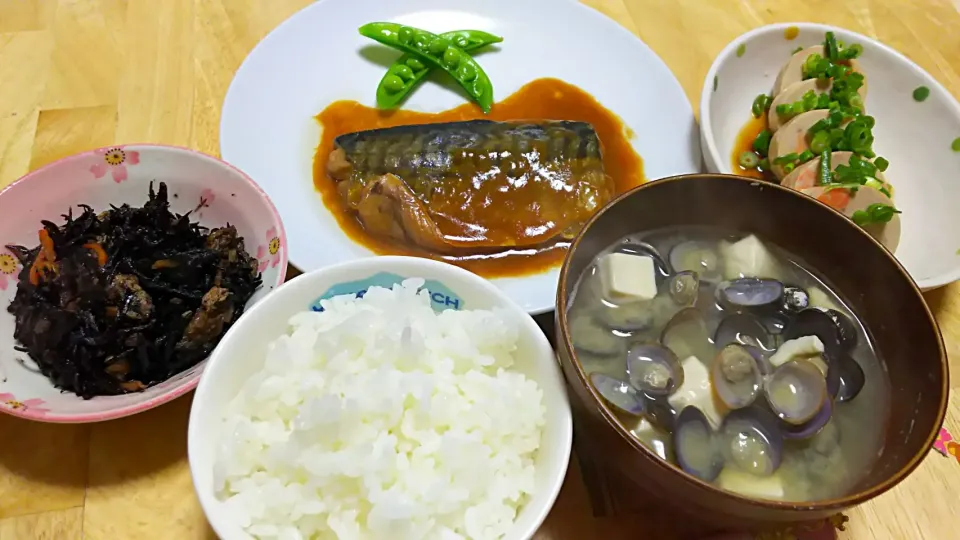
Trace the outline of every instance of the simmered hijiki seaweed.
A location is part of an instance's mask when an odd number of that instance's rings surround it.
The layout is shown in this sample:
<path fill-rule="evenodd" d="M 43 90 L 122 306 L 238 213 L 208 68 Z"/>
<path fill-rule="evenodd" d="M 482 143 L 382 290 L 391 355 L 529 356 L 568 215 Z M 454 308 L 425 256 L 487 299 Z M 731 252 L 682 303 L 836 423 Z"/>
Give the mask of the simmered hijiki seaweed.
<path fill-rule="evenodd" d="M 16 317 L 15 336 L 21 352 L 26 352 L 55 386 L 85 398 L 141 391 L 201 362 L 212 350 L 261 284 L 257 261 L 245 251 L 244 242 L 233 226 L 209 230 L 190 220 L 190 213 L 181 216 L 170 212 L 166 185 L 161 182 L 156 193 L 151 182 L 148 202 L 140 209 L 125 204 L 98 214 L 85 204 L 79 217 L 69 211 L 62 226 L 43 220 L 38 247 L 6 246 L 22 263 L 16 295 L 8 310 Z"/>

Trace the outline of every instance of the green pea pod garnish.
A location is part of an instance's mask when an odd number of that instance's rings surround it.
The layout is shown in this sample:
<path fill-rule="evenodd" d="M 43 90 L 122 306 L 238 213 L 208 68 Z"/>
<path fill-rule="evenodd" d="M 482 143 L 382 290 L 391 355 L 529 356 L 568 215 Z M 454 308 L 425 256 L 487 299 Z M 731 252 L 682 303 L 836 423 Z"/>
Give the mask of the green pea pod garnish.
<path fill-rule="evenodd" d="M 442 68 L 452 76 L 485 113 L 490 111 L 493 103 L 493 86 L 488 76 L 470 55 L 451 41 L 443 41 L 443 52 L 437 53 L 432 51 L 440 50 L 437 41 L 446 38 L 422 30 L 394 23 L 384 22 L 373 22 L 359 28 L 359 34 L 410 55 L 426 64 Z"/>
<path fill-rule="evenodd" d="M 405 53 L 389 68 L 378 86 L 376 96 L 378 107 L 382 109 L 389 109 L 396 108 L 419 84 L 433 69 L 433 65 L 426 65 L 416 56 Z M 466 52 L 474 51 L 491 44 L 502 42 L 503 38 L 483 31 L 475 30 L 461 30 L 440 34 L 439 37 L 452 43 Z M 460 75 L 466 79 L 477 76 L 467 64 L 460 66 Z M 401 80 L 401 85 L 397 87 L 390 75 L 397 75 Z"/>

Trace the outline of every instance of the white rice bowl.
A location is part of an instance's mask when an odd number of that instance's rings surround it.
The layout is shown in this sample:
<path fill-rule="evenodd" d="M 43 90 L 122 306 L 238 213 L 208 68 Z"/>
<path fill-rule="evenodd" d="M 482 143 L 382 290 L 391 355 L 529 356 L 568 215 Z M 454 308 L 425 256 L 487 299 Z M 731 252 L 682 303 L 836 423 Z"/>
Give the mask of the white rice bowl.
<path fill-rule="evenodd" d="M 270 342 L 260 369 L 251 374 L 221 415 L 222 424 L 214 444 L 213 487 L 231 520 L 257 539 L 500 539 L 509 533 L 522 505 L 534 495 L 537 481 L 535 462 L 547 417 L 542 390 L 536 381 L 513 369 L 520 331 L 510 312 L 497 309 L 434 312 L 422 279 L 409 279 L 391 289 L 371 287 L 362 299 L 346 295 L 323 301 L 323 312 L 304 311 L 289 319 L 289 332 Z"/>

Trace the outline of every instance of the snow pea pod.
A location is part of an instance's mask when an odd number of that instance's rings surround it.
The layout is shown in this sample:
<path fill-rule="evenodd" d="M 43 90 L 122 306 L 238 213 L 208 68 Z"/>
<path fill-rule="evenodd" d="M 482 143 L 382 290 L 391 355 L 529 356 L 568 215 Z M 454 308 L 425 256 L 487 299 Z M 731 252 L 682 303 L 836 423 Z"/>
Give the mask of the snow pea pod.
<path fill-rule="evenodd" d="M 453 77 L 484 112 L 489 112 L 493 102 L 493 87 L 489 78 L 477 62 L 459 45 L 464 42 L 455 36 L 451 38 L 440 36 L 418 29 L 394 23 L 384 22 L 367 23 L 359 29 L 359 34 L 401 51 L 410 56 L 405 62 L 406 67 L 410 68 L 410 73 L 394 65 L 383 79 L 380 85 L 385 92 L 401 93 L 414 82 L 418 73 L 424 71 L 420 78 L 424 77 L 428 66 L 440 67 Z M 415 62 L 411 66 L 410 59 L 420 62 Z M 380 92 L 378 87 L 378 104 Z"/>
<path fill-rule="evenodd" d="M 395 109 L 432 70 L 433 66 L 425 65 L 417 56 L 409 54 L 403 54 L 385 73 L 377 89 L 376 98 L 378 107 L 382 109 Z M 438 35 L 441 39 L 435 42 L 438 48 L 445 40 L 455 45 L 467 53 L 491 44 L 502 42 L 503 38 L 483 31 L 475 30 L 459 30 Z M 461 67 L 461 75 L 470 76 L 469 69 Z"/>

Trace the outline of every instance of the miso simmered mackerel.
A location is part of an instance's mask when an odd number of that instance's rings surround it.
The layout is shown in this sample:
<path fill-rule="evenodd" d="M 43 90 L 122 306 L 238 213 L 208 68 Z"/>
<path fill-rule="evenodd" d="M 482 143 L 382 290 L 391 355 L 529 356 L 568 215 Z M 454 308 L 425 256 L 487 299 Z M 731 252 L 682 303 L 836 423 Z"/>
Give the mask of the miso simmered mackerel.
<path fill-rule="evenodd" d="M 624 238 L 603 252 L 579 280 L 569 307 L 571 341 L 592 385 L 631 432 L 653 452 L 695 476 L 742 495 L 779 500 L 805 501 L 840 496 L 865 474 L 879 450 L 882 422 L 889 390 L 885 372 L 857 318 L 801 261 L 753 236 L 696 228 L 674 228 Z"/>
<path fill-rule="evenodd" d="M 148 202 L 140 209 L 125 204 L 99 213 L 86 205 L 78 217 L 69 211 L 62 226 L 45 220 L 39 232 L 39 247 L 6 246 L 22 263 L 16 295 L 8 310 L 15 318 L 15 340 L 55 386 L 86 398 L 136 392 L 163 381 L 206 358 L 261 284 L 256 260 L 245 251 L 244 242 L 232 225 L 207 231 L 186 216 L 170 213 L 167 186 L 162 182 L 155 193 L 151 183 Z"/>
<path fill-rule="evenodd" d="M 388 113 L 347 100 L 331 104 L 317 116 L 323 135 L 314 155 L 314 184 L 339 226 L 351 239 L 378 254 L 429 257 L 460 266 L 486 277 L 514 276 L 541 272 L 560 263 L 575 229 L 598 207 L 615 195 L 643 182 L 643 163 L 630 142 L 631 132 L 617 116 L 584 91 L 560 80 L 547 78 L 531 81 L 501 101 L 487 115 L 469 103 L 438 113 L 399 110 Z"/>
<path fill-rule="evenodd" d="M 449 253 L 466 250 L 495 249 L 535 246 L 559 237 L 570 240 L 589 217 L 614 196 L 613 182 L 604 174 L 600 143 L 592 126 L 583 122 L 553 121 L 500 122 L 475 120 L 460 122 L 402 126 L 346 134 L 335 138 L 335 148 L 328 161 L 328 170 L 348 208 L 355 211 L 368 232 L 400 241 L 407 241 L 434 252 Z"/>
<path fill-rule="evenodd" d="M 760 94 L 754 101 L 752 111 L 754 118 L 741 133 L 734 151 L 734 168 L 752 176 L 760 176 L 797 190 L 842 212 L 891 251 L 896 251 L 900 236 L 899 210 L 893 205 L 893 189 L 883 175 L 889 164 L 883 157 L 878 157 L 873 148 L 875 118 L 866 114 L 867 79 L 857 59 L 864 51 L 859 44 L 844 44 L 828 31 L 823 44 L 805 48 L 795 52 L 785 63 L 774 84 L 772 95 Z"/>

